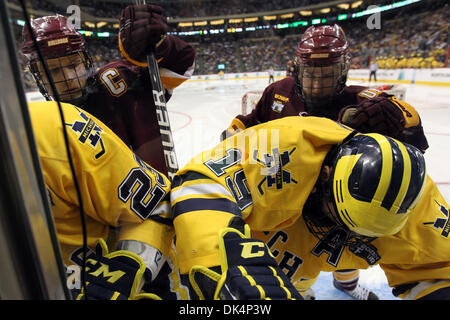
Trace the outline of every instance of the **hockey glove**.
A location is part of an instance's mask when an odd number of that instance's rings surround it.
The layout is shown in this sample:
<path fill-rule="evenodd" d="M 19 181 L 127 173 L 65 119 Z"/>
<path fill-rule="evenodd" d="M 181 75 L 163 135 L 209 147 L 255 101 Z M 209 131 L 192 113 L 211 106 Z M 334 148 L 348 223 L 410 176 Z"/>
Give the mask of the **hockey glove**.
<path fill-rule="evenodd" d="M 144 261 L 140 256 L 132 252 L 123 250 L 116 251 L 109 253 L 107 246 L 104 240 L 100 239 L 97 244 L 95 253 L 88 256 L 86 263 L 87 291 L 87 298 L 91 300 L 115 300 L 140 299 L 144 298 L 151 299 L 158 299 L 158 297 L 150 294 L 137 295 L 144 282 L 144 275 L 146 268 Z M 75 298 L 79 300 L 85 299 L 85 293 L 83 289 L 80 294 Z"/>
<path fill-rule="evenodd" d="M 220 141 L 222 141 L 244 130 L 245 129 L 245 125 L 242 122 L 242 121 L 236 118 L 234 118 L 231 124 L 227 129 L 222 132 L 220 137 Z"/>
<path fill-rule="evenodd" d="M 220 141 L 223 141 L 228 138 L 242 131 L 243 130 L 239 129 L 228 128 L 222 132 L 220 137 Z"/>
<path fill-rule="evenodd" d="M 341 110 L 339 117 L 339 121 L 363 133 L 367 133 L 374 132 L 390 136 L 395 138 L 399 137 L 405 126 L 405 118 L 401 109 L 388 98 L 384 97 L 378 97 L 365 101 L 357 105 L 352 105 Z"/>
<path fill-rule="evenodd" d="M 164 41 L 168 28 L 167 19 L 163 15 L 163 9 L 159 6 L 147 4 L 145 5 L 132 5 L 128 6 L 122 11 L 120 19 L 119 40 L 120 48 L 123 56 L 132 62 L 139 65 L 146 64 L 146 56 L 160 46 Z M 158 59 L 158 51 L 156 55 Z"/>
<path fill-rule="evenodd" d="M 225 228 L 220 231 L 219 236 L 219 248 L 221 259 L 221 274 L 203 266 L 193 266 L 190 272 L 189 279 L 191 284 L 200 299 L 241 300 L 297 299 L 303 299 L 279 267 L 266 244 L 260 240 L 252 239 L 233 228 Z M 250 232 L 246 224 L 247 236 Z"/>

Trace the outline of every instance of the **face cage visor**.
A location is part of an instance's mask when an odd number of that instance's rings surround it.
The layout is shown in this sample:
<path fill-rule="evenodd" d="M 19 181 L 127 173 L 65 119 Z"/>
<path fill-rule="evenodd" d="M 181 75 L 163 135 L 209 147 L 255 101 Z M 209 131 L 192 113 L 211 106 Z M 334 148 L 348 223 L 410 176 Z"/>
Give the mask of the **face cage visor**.
<path fill-rule="evenodd" d="M 46 61 L 49 71 L 61 101 L 77 105 L 81 104 L 86 99 L 86 89 L 87 81 L 92 72 L 92 61 L 86 52 L 79 51 L 68 55 L 54 58 L 47 58 Z M 41 61 L 34 61 L 29 64 L 30 70 L 34 77 L 41 92 L 47 100 L 55 100 L 55 95 L 52 91 L 49 80 L 46 75 Z"/>
<path fill-rule="evenodd" d="M 296 82 L 301 98 L 305 104 L 308 111 L 311 115 L 330 117 L 329 106 L 332 102 L 344 89 L 347 78 L 348 66 L 347 59 L 342 58 L 342 61 L 333 64 L 316 62 L 309 64 L 299 63 L 297 66 Z"/>

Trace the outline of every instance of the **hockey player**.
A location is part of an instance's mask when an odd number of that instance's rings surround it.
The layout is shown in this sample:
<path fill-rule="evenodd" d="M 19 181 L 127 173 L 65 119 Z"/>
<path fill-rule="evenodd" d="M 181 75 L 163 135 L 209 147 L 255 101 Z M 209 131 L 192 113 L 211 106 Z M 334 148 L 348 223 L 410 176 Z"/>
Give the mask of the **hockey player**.
<path fill-rule="evenodd" d="M 295 72 L 294 63 L 292 60 L 290 60 L 287 62 L 286 69 L 286 75 L 287 77 L 292 76 L 294 76 L 294 70 Z"/>
<path fill-rule="evenodd" d="M 63 130 L 66 130 L 76 177 L 79 186 L 85 216 L 86 234 L 88 250 L 86 260 L 88 299 L 135 299 L 142 296 L 139 288 L 155 279 L 168 255 L 173 235 L 173 226 L 171 225 L 169 200 L 170 182 L 165 176 L 152 168 L 130 150 L 113 132 L 97 119 L 85 111 L 69 104 L 62 103 L 65 125 L 61 123 L 56 102 L 30 102 L 29 108 L 37 146 L 60 247 L 68 275 L 67 284 L 72 291 L 74 299 L 85 299 L 85 292 L 81 291 L 81 268 L 83 264 L 83 229 L 80 216 L 80 207 L 66 151 Z M 113 229 L 119 230 L 117 234 L 110 232 Z M 118 248 L 110 252 L 108 248 Z"/>
<path fill-rule="evenodd" d="M 296 51 L 293 77 L 287 77 L 268 86 L 252 112 L 247 115 L 238 115 L 232 122 L 229 128 L 222 133 L 222 139 L 250 127 L 263 122 L 288 116 L 305 115 L 321 116 L 340 121 L 362 132 L 376 132 L 394 137 L 401 141 L 410 143 L 423 151 L 429 147 L 423 132 L 419 115 L 410 105 L 376 89 L 360 86 L 347 86 L 346 81 L 349 68 L 349 46 L 344 31 L 337 25 L 329 26 L 325 25 L 317 27 L 313 26 L 307 29 L 302 36 Z M 333 272 L 335 287 L 357 299 L 377 299 L 376 295 L 368 289 L 358 284 L 359 270 L 345 270 L 341 272 Z"/>
<path fill-rule="evenodd" d="M 307 29 L 302 36 L 296 51 L 294 77 L 287 77 L 268 86 L 252 112 L 247 115 L 239 115 L 235 117 L 227 130 L 222 134 L 223 138 L 260 123 L 287 116 L 306 115 L 321 116 L 336 120 L 341 120 L 353 128 L 362 132 L 374 132 L 385 134 L 411 144 L 424 151 L 428 146 L 418 114 L 410 105 L 377 89 L 360 86 L 347 86 L 346 82 L 349 68 L 349 45 L 344 32 L 338 25 L 329 26 L 325 25 L 317 27 L 313 26 Z"/>
<path fill-rule="evenodd" d="M 167 171 L 147 67 L 146 54 L 155 47 L 160 69 L 161 78 L 166 94 L 166 101 L 170 99 L 172 90 L 189 78 L 194 70 L 195 51 L 191 46 L 177 37 L 166 34 L 168 27 L 160 6 L 149 5 L 128 6 L 122 11 L 120 20 L 119 47 L 125 59 L 111 62 L 94 72 L 91 59 L 87 51 L 84 38 L 68 23 L 66 18 L 60 15 L 50 16 L 33 19 L 31 24 L 39 46 L 52 75 L 60 100 L 71 103 L 89 112 L 110 128 L 143 160 L 153 168 L 167 176 Z M 28 60 L 29 68 L 33 75 L 40 90 L 47 100 L 55 98 L 33 42 L 26 26 L 23 33 L 24 37 L 22 52 Z M 162 289 L 157 293 L 165 299 L 187 298 L 184 290 L 176 287 L 176 267 L 165 263 L 159 276 L 152 285 L 152 289 L 156 287 Z M 171 262 L 176 263 L 172 251 L 170 251 Z M 174 291 L 168 293 L 165 289 L 170 288 Z"/>
<path fill-rule="evenodd" d="M 264 284 L 281 285 L 274 278 L 279 272 L 267 272 L 268 256 L 274 256 L 280 268 L 295 286 L 318 276 L 319 272 L 347 269 L 363 269 L 379 264 L 384 271 L 395 295 L 407 299 L 450 299 L 450 276 L 449 207 L 430 178 L 426 174 L 422 152 L 413 146 L 379 134 L 362 134 L 334 121 L 321 117 L 287 117 L 255 126 L 233 136 L 212 149 L 197 156 L 178 172 L 172 184 L 171 199 L 180 268 L 180 272 L 189 277 L 192 288 L 200 297 L 210 298 L 219 296 L 224 292 L 239 297 L 258 297 L 269 296 Z"/>
<path fill-rule="evenodd" d="M 195 50 L 185 42 L 175 36 L 167 35 L 168 26 L 161 7 L 153 5 L 130 5 L 123 10 L 120 17 L 119 48 L 125 59 L 111 62 L 94 72 L 91 59 L 86 49 L 84 37 L 69 24 L 66 18 L 60 15 L 50 16 L 33 19 L 31 23 L 39 45 L 49 67 L 56 85 L 59 97 L 62 101 L 74 104 L 93 114 L 110 128 L 145 161 L 161 172 L 167 175 L 162 144 L 146 61 L 146 55 L 154 48 L 165 92 L 166 101 L 170 99 L 173 90 L 191 76 L 194 68 Z M 43 67 L 26 26 L 22 51 L 28 60 L 29 67 L 43 95 L 49 100 L 55 96 L 50 89 L 48 80 L 43 71 Z"/>
<path fill-rule="evenodd" d="M 268 70 L 269 78 L 269 84 L 273 83 L 275 81 L 274 78 L 274 72 L 273 68 L 271 68 Z"/>

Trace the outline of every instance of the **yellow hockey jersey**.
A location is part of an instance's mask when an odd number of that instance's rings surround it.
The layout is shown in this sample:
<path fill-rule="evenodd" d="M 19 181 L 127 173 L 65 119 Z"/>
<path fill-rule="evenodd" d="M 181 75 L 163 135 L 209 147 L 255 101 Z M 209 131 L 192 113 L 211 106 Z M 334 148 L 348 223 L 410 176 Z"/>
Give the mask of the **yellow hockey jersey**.
<path fill-rule="evenodd" d="M 170 181 L 139 158 L 108 128 L 101 122 L 85 111 L 69 104 L 61 103 L 66 123 L 62 126 L 56 102 L 29 102 L 29 107 L 34 133 L 58 238 L 65 265 L 79 264 L 82 244 L 82 229 L 78 198 L 68 160 L 63 133 L 66 130 L 76 176 L 80 189 L 86 222 L 88 246 L 92 249 L 99 238 L 119 240 L 137 240 L 148 244 L 161 251 L 168 258 L 173 235 L 173 226 L 155 221 L 151 217 L 170 218 L 170 209 L 168 196 L 170 188 Z M 111 238 L 111 229 L 119 231 Z"/>
<path fill-rule="evenodd" d="M 364 269 L 379 263 L 386 273 L 390 286 L 397 287 L 402 284 L 420 282 L 416 289 L 403 292 L 410 298 L 417 298 L 440 287 L 450 286 L 450 241 L 448 236 L 450 231 L 449 208 L 433 181 L 428 177 L 426 187 L 422 197 L 403 229 L 393 236 L 379 238 L 369 244 L 361 244 L 351 247 L 334 247 L 317 239 L 307 228 L 302 216 L 302 211 L 309 195 L 313 190 L 326 155 L 334 144 L 341 142 L 352 130 L 329 119 L 312 117 L 288 117 L 255 126 L 227 139 L 210 151 L 204 152 L 191 160 L 177 175 L 172 185 L 171 198 L 177 242 L 177 250 L 181 273 L 188 273 L 192 265 L 203 265 L 209 267 L 220 265 L 218 250 L 218 231 L 227 225 L 234 215 L 241 216 L 251 228 L 253 237 L 263 240 L 268 244 L 281 267 L 294 284 L 317 277 L 320 271 L 327 271 L 347 269 Z M 326 237 L 344 237 L 347 235 L 331 231 Z"/>

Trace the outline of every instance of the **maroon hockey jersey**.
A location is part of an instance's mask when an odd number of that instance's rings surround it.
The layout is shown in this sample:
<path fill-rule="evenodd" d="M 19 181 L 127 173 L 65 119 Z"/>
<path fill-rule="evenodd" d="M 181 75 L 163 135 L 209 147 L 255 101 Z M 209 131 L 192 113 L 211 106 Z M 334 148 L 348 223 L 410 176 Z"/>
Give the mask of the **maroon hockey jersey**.
<path fill-rule="evenodd" d="M 275 82 L 267 87 L 252 112 L 246 115 L 239 115 L 231 122 L 230 129 L 243 129 L 272 120 L 290 116 L 305 116 L 309 115 L 306 110 L 304 102 L 300 98 L 296 86 L 294 77 L 287 77 L 283 79 Z M 346 86 L 341 94 L 337 96 L 329 106 L 328 110 L 330 114 L 329 118 L 337 121 L 340 110 L 350 105 L 357 105 L 365 100 L 377 97 L 388 97 L 392 96 L 378 89 L 361 86 Z M 392 137 L 405 142 L 409 143 L 423 150 L 428 149 L 428 144 L 419 118 L 419 124 L 405 129 L 400 137 Z"/>
<path fill-rule="evenodd" d="M 111 62 L 97 70 L 94 76 L 94 84 L 90 86 L 87 101 L 82 107 L 102 121 L 111 129 L 141 158 L 157 170 L 167 175 L 167 168 L 165 163 L 160 132 L 156 114 L 156 108 L 153 100 L 151 84 L 147 68 L 137 66 L 124 59 Z M 166 36 L 170 43 L 168 53 L 162 58 L 158 60 L 162 82 L 165 89 L 166 101 L 169 101 L 173 89 L 189 78 L 192 74 L 195 57 L 195 50 L 188 44 L 175 36 Z"/>
<path fill-rule="evenodd" d="M 303 115 L 307 115 L 304 103 L 300 98 L 295 83 L 295 78 L 291 77 L 287 77 L 270 85 L 265 89 L 261 98 L 251 113 L 247 115 L 238 115 L 236 118 L 240 120 L 246 128 L 261 123 L 288 116 Z M 389 97 L 386 93 L 365 87 L 361 86 L 347 86 L 344 90 L 329 107 L 329 109 L 333 115 L 333 120 L 337 120 L 339 112 L 341 109 L 349 105 L 359 104 L 364 99 L 369 99 L 378 96 L 384 96 Z"/>

